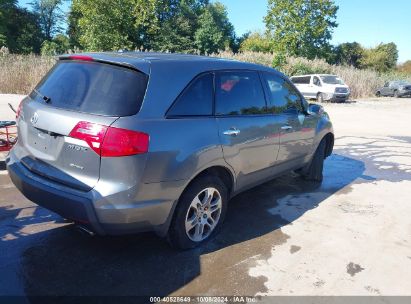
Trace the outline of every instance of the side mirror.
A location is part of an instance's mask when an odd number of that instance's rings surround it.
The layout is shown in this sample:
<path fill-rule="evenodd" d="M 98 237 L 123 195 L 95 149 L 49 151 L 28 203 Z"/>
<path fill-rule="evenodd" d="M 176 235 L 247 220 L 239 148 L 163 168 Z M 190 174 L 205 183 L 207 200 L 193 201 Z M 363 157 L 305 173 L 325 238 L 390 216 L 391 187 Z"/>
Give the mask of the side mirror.
<path fill-rule="evenodd" d="M 321 115 L 324 111 L 324 110 L 323 106 L 316 104 L 309 104 L 307 112 L 310 115 Z"/>

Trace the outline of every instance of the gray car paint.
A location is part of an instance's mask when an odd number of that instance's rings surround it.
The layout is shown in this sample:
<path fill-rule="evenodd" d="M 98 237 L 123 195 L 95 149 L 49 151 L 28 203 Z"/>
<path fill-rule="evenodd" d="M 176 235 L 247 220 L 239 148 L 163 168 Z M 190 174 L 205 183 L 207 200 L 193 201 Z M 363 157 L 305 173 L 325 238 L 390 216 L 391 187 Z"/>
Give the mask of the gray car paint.
<path fill-rule="evenodd" d="M 44 183 L 55 187 L 48 179 L 56 169 L 63 177 L 52 182 L 72 182 L 89 188 L 83 195 L 91 200 L 99 223 L 106 234 L 129 233 L 140 231 L 153 230 L 161 235 L 165 235 L 180 195 L 192 180 L 206 169 L 214 167 L 224 168 L 230 175 L 233 181 L 231 196 L 289 170 L 300 168 L 308 164 L 322 138 L 334 130 L 326 113 L 307 113 L 307 105 L 303 97 L 305 111 L 293 116 L 282 114 L 253 115 L 238 117 L 201 117 L 167 118 L 166 113 L 172 103 L 191 80 L 199 74 L 207 71 L 232 70 L 249 70 L 272 73 L 286 77 L 277 71 L 260 65 L 200 56 L 148 53 L 99 53 L 81 54 L 92 56 L 95 60 L 133 67 L 149 75 L 146 93 L 141 109 L 136 115 L 123 117 L 106 117 L 58 109 L 26 99 L 23 104 L 22 114 L 19 119 L 19 141 L 12 151 L 8 160 L 8 166 L 22 162 L 26 156 L 51 166 L 43 168 Z M 85 151 L 70 150 L 66 147 L 74 142 L 76 146 L 88 148 L 86 143 L 67 136 L 79 120 L 145 132 L 150 135 L 149 152 L 145 154 L 115 158 L 100 157 L 89 149 Z M 33 142 L 38 136 L 39 129 L 48 136 L 44 147 L 38 148 Z M 237 128 L 242 132 L 237 136 L 223 135 L 229 128 Z M 36 111 L 38 116 L 35 126 L 29 121 Z M 284 125 L 292 126 L 292 130 L 281 130 Z M 62 135 L 55 138 L 46 132 L 52 132 Z M 44 153 L 43 148 L 56 150 Z M 72 191 L 66 186 L 66 192 Z"/>
<path fill-rule="evenodd" d="M 399 81 L 389 81 L 391 82 L 386 82 L 384 86 L 376 90 L 376 94 L 378 95 L 385 96 L 395 96 L 395 92 L 399 97 L 406 96 L 411 96 L 411 83 L 404 84 L 406 83 Z"/>

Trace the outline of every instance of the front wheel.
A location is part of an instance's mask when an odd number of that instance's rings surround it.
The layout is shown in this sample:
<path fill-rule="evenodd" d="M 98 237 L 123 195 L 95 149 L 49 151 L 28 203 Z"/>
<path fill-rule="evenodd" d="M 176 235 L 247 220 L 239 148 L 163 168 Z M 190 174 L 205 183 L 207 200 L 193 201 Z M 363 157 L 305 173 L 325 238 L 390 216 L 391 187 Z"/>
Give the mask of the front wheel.
<path fill-rule="evenodd" d="M 323 166 L 325 157 L 326 143 L 325 139 L 323 139 L 320 143 L 315 153 L 311 162 L 303 175 L 304 179 L 317 182 L 322 182 L 323 178 Z"/>
<path fill-rule="evenodd" d="M 381 94 L 378 90 L 376 93 L 376 97 L 381 97 Z"/>
<path fill-rule="evenodd" d="M 396 89 L 394 92 L 394 96 L 395 98 L 399 98 L 400 97 L 398 92 Z"/>
<path fill-rule="evenodd" d="M 171 225 L 168 236 L 168 240 L 172 246 L 182 249 L 187 249 L 195 247 L 207 240 L 219 230 L 224 219 L 227 207 L 228 193 L 227 188 L 221 180 L 215 176 L 205 176 L 193 181 L 183 193 L 178 203 Z"/>

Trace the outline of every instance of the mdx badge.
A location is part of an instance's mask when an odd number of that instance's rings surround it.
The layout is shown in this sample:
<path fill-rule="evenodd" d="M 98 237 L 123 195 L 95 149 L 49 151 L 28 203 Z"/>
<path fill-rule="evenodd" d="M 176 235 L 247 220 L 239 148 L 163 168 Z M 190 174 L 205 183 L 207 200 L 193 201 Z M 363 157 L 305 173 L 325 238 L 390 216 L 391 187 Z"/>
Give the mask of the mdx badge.
<path fill-rule="evenodd" d="M 69 149 L 77 151 L 85 151 L 89 150 L 85 147 L 79 146 L 72 144 L 70 144 L 67 146 L 68 148 Z"/>

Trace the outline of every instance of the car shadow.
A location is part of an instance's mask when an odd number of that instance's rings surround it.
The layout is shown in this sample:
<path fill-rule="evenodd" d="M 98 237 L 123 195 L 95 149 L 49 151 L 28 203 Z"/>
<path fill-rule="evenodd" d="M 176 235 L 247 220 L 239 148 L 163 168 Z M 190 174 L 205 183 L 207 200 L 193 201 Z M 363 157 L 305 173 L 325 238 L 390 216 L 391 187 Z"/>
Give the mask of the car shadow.
<path fill-rule="evenodd" d="M 32 239 L 22 252 L 18 274 L 26 295 L 42 303 L 46 299 L 35 296 L 58 296 L 59 302 L 76 302 L 71 296 L 164 296 L 172 294 L 186 295 L 203 294 L 254 294 L 258 291 L 264 291 L 264 278 L 249 277 L 248 268 L 255 263 L 256 258 L 270 258 L 273 247 L 286 242 L 289 237 L 281 231 L 281 227 L 292 223 L 306 212 L 315 208 L 325 200 L 343 188 L 345 192 L 350 191 L 350 184 L 361 177 L 364 183 L 374 179 L 364 175 L 365 167 L 363 162 L 340 155 L 334 154 L 325 161 L 323 184 L 318 184 L 305 181 L 292 172 L 234 197 L 230 202 L 226 219 L 221 232 L 202 246 L 191 250 L 179 251 L 173 249 L 163 240 L 150 233 L 117 237 L 89 237 L 79 234 L 72 224 L 37 233 L 46 235 L 40 238 L 37 234 L 18 235 L 10 240 L 5 240 L 4 235 L 0 235 L 0 245 L 5 249 L 13 243 L 22 242 Z M 148 299 L 130 298 L 130 302 L 146 302 Z M 41 220 L 28 218 L 27 222 L 34 221 L 39 224 Z M 6 210 L 0 210 L 0 214 Z"/>

